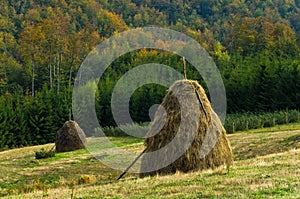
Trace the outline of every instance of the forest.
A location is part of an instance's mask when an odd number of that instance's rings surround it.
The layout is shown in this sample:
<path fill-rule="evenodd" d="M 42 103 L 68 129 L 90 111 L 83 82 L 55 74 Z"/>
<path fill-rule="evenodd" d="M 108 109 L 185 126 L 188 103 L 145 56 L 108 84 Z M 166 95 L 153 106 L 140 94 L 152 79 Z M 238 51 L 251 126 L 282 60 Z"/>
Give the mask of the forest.
<path fill-rule="evenodd" d="M 164 27 L 179 31 L 195 39 L 207 50 L 219 69 L 225 85 L 227 98 L 227 110 L 228 114 L 273 112 L 285 110 L 299 110 L 300 104 L 300 0 L 253 1 L 243 0 L 163 0 L 159 1 L 149 0 L 142 1 L 132 0 L 23 0 L 0 1 L 0 149 L 53 142 L 57 131 L 65 121 L 72 118 L 71 108 L 74 79 L 83 60 L 96 45 L 113 35 L 134 28 L 148 26 Z M 178 71 L 183 72 L 182 59 L 178 55 L 153 49 L 145 49 L 128 53 L 116 59 L 105 72 L 97 88 L 96 105 L 97 115 L 101 125 L 106 127 L 115 125 L 111 111 L 110 102 L 112 90 L 120 77 L 127 71 L 138 65 L 149 63 L 159 63 L 171 66 Z M 138 123 L 150 121 L 148 110 L 154 104 L 160 103 L 167 89 L 157 85 L 147 85 L 138 89 L 131 98 L 130 105 L 132 118 Z M 205 88 L 205 84 L 195 69 L 188 63 L 188 78 L 198 80 Z M 299 112 L 295 117 L 299 118 Z"/>

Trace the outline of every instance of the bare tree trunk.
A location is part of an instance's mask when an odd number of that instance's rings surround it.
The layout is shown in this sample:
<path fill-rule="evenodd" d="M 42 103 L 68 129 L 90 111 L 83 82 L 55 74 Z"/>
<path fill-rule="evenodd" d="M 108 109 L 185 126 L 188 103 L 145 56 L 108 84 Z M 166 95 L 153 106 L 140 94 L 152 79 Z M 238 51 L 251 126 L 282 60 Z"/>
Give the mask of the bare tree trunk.
<path fill-rule="evenodd" d="M 49 60 L 49 75 L 50 85 L 50 89 L 54 88 L 53 87 L 53 81 L 52 66 L 52 45 L 50 45 Z"/>
<path fill-rule="evenodd" d="M 51 58 L 49 58 L 49 72 L 50 86 L 51 90 L 53 87 L 53 82 L 52 73 L 52 69 Z"/>
<path fill-rule="evenodd" d="M 34 78 L 35 72 L 35 64 L 33 58 L 31 62 L 32 62 L 32 97 L 34 97 L 35 93 L 35 76 Z"/>
<path fill-rule="evenodd" d="M 74 58 L 71 63 L 69 74 L 69 86 L 68 84 L 70 90 L 71 87 L 72 79 L 72 73 L 74 61 L 73 62 Z"/>
<path fill-rule="evenodd" d="M 60 58 L 58 58 L 57 71 L 57 91 L 59 94 L 60 91 L 60 87 L 59 89 L 60 83 L 60 79 L 59 81 L 60 75 Z"/>
<path fill-rule="evenodd" d="M 54 58 L 53 71 L 53 80 L 54 80 L 56 72 L 56 68 L 57 60 L 56 55 Z"/>
<path fill-rule="evenodd" d="M 60 80 L 61 82 L 60 76 L 60 72 L 62 61 L 62 53 L 60 50 L 59 57 L 58 65 L 57 74 L 57 91 L 59 94 L 60 90 Z"/>

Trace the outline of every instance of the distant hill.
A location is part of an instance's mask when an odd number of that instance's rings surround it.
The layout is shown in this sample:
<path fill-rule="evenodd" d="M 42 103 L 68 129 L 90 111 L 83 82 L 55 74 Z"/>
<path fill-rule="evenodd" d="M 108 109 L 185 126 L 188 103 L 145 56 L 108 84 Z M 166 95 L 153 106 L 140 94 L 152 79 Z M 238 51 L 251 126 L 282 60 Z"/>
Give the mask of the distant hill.
<path fill-rule="evenodd" d="M 300 110 L 300 0 L 268 0 L 264 1 L 232 0 L 70 0 L 1 0 L 0 6 L 0 148 L 46 143 L 55 139 L 55 134 L 65 121 L 71 118 L 73 82 L 84 59 L 97 44 L 115 34 L 133 28 L 153 25 L 173 29 L 189 35 L 202 45 L 209 53 L 218 67 L 226 89 L 228 113 L 250 112 L 254 115 L 258 112 L 270 112 L 285 110 Z M 111 111 L 111 94 L 116 83 L 127 71 L 138 65 L 149 63 L 161 63 L 172 67 L 179 72 L 183 72 L 182 57 L 175 54 L 154 49 L 144 49 L 139 51 L 128 53 L 116 59 L 105 72 L 98 85 L 96 95 L 96 113 L 102 126 L 116 126 Z M 135 122 L 149 122 L 149 108 L 154 104 L 159 104 L 166 92 L 166 87 L 155 85 L 146 85 L 138 89 L 130 98 L 130 114 Z M 199 73 L 191 64 L 187 63 L 187 77 L 196 80 L 205 88 L 205 83 Z M 271 120 L 275 115 L 269 114 Z"/>

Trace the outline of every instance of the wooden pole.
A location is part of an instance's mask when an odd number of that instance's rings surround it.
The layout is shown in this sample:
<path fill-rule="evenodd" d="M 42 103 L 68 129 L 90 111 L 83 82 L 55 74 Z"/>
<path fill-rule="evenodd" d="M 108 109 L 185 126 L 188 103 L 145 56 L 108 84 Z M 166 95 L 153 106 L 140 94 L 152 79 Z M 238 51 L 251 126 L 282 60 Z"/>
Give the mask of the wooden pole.
<path fill-rule="evenodd" d="M 122 178 L 129 170 L 136 162 L 145 152 L 147 148 L 146 148 L 141 152 L 142 153 L 138 155 L 134 160 L 124 171 L 116 180 L 118 180 Z"/>
<path fill-rule="evenodd" d="M 187 80 L 186 69 L 186 61 L 184 56 L 183 58 L 184 72 L 184 80 Z"/>

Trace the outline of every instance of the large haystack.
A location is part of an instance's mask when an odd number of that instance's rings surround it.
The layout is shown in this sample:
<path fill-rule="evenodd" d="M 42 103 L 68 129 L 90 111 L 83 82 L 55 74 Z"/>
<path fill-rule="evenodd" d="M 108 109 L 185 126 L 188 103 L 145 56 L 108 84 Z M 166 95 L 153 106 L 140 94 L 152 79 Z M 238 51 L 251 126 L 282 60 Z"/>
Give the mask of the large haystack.
<path fill-rule="evenodd" d="M 86 137 L 84 132 L 83 131 L 75 121 L 67 121 L 63 126 L 57 133 L 55 145 L 56 145 L 56 152 L 63 152 L 72 151 L 85 148 L 86 141 Z"/>
<path fill-rule="evenodd" d="M 187 172 L 192 171 L 197 171 L 210 168 L 213 169 L 223 165 L 233 165 L 233 160 L 231 146 L 226 136 L 226 132 L 221 123 L 217 115 L 213 110 L 203 88 L 196 81 L 186 80 L 182 80 L 174 83 L 165 97 L 162 103 L 162 107 L 157 110 L 154 120 L 148 132 L 148 138 L 145 139 L 146 152 L 141 161 L 141 172 L 148 171 L 148 172 L 139 174 L 142 176 L 174 173 L 177 171 Z M 179 149 L 184 147 L 188 150 L 165 167 L 154 171 L 152 170 L 163 161 L 167 162 L 171 159 L 170 156 L 175 156 Z M 160 149 L 160 153 L 147 156 L 147 153 L 156 151 Z M 190 145 L 184 141 L 191 138 Z M 172 142 L 175 142 L 171 148 L 169 144 Z"/>

